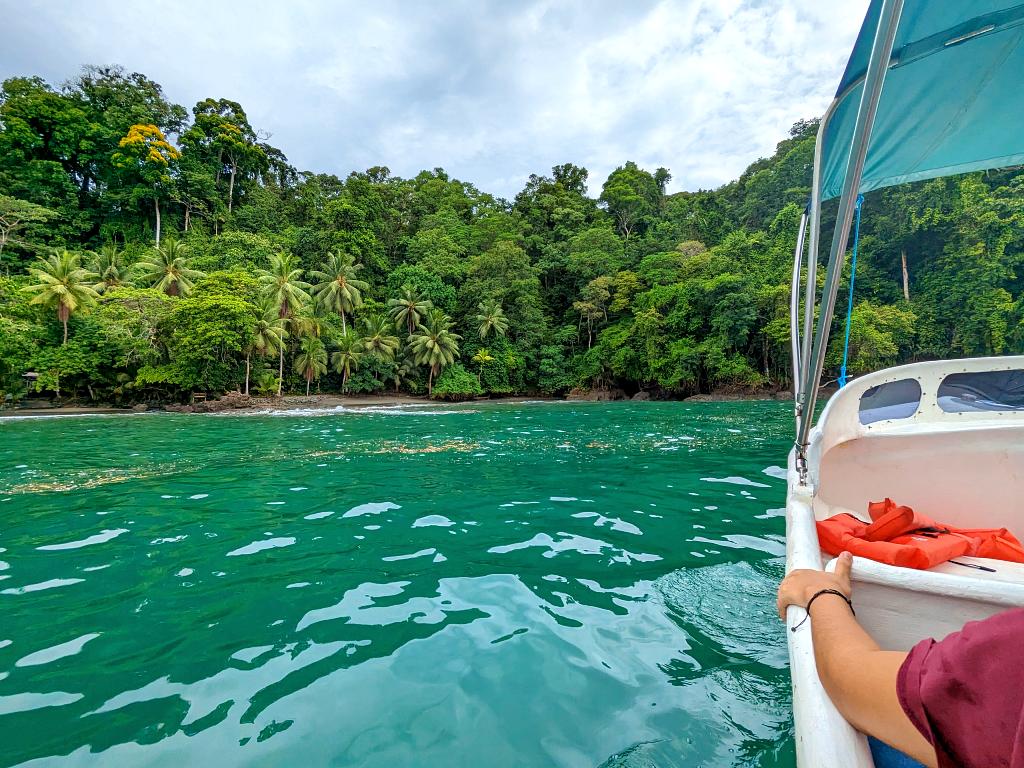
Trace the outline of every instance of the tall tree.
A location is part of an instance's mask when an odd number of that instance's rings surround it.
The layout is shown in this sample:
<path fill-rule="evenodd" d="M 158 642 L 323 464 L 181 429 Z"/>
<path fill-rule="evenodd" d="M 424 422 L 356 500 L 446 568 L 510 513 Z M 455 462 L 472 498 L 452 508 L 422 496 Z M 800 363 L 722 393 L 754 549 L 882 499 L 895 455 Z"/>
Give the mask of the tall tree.
<path fill-rule="evenodd" d="M 27 201 L 0 194 L 0 256 L 8 242 L 19 242 L 13 239 L 16 234 L 47 222 L 57 215 L 54 211 Z"/>
<path fill-rule="evenodd" d="M 639 167 L 634 162 L 630 161 L 610 174 L 602 189 L 601 200 L 615 219 L 619 230 L 627 241 L 639 227 L 644 225 L 652 215 L 657 212 L 663 192 L 663 186 L 669 178 L 667 170 L 657 178 Z"/>
<path fill-rule="evenodd" d="M 439 310 L 433 310 L 427 316 L 426 323 L 419 326 L 416 332 L 409 337 L 409 347 L 416 363 L 430 366 L 428 381 L 428 396 L 432 394 L 433 381 L 444 366 L 453 363 L 459 356 L 459 342 L 462 337 L 452 331 L 451 319 Z"/>
<path fill-rule="evenodd" d="M 336 372 L 342 375 L 342 391 L 347 393 L 347 383 L 352 370 L 358 368 L 359 361 L 363 353 L 363 341 L 354 330 L 348 330 L 335 339 L 337 350 L 331 354 L 331 362 Z"/>
<path fill-rule="evenodd" d="M 384 362 L 390 362 L 394 360 L 400 346 L 400 339 L 394 335 L 392 325 L 385 316 L 375 313 L 363 318 L 361 324 L 363 347 L 366 353 Z"/>
<path fill-rule="evenodd" d="M 405 286 L 399 297 L 388 300 L 389 313 L 393 319 L 396 329 L 400 329 L 403 325 L 407 328 L 409 336 L 413 333 L 421 320 L 433 306 L 430 300 L 424 299 L 413 287 Z"/>
<path fill-rule="evenodd" d="M 116 243 L 110 242 L 102 247 L 98 252 L 94 254 L 89 266 L 90 270 L 97 275 L 98 281 L 93 287 L 100 294 L 121 286 L 126 282 L 127 271 L 122 252 Z"/>
<path fill-rule="evenodd" d="M 290 318 L 306 303 L 310 300 L 309 289 L 311 285 L 301 280 L 303 272 L 296 257 L 289 253 L 283 252 L 270 256 L 270 268 L 258 270 L 258 278 L 264 293 L 277 309 L 279 318 L 286 320 Z M 282 394 L 283 383 L 284 345 L 281 345 L 279 351 L 279 366 L 278 397 Z"/>
<path fill-rule="evenodd" d="M 193 108 L 194 122 L 192 127 L 181 136 L 184 146 L 203 153 L 216 164 L 215 182 L 220 182 L 221 175 L 226 169 L 229 179 L 227 201 L 227 210 L 229 214 L 233 211 L 236 181 L 239 174 L 256 173 L 267 166 L 267 155 L 240 104 L 226 99 L 204 99 Z"/>
<path fill-rule="evenodd" d="M 158 247 L 161 241 L 161 219 L 160 198 L 166 195 L 172 181 L 170 166 L 180 158 L 180 151 L 169 142 L 163 132 L 154 124 L 137 124 L 130 127 L 128 133 L 118 142 L 118 150 L 111 157 L 113 165 L 138 180 L 131 194 L 133 202 L 148 198 L 153 200 L 155 219 L 155 240 Z"/>
<path fill-rule="evenodd" d="M 338 255 L 329 252 L 327 261 L 323 270 L 312 270 L 310 276 L 319 281 L 313 287 L 313 294 L 324 308 L 341 315 L 343 331 L 347 333 L 346 314 L 351 313 L 362 304 L 362 292 L 369 289 L 369 284 L 356 276 L 362 267 L 350 255 L 344 254 Z"/>
<path fill-rule="evenodd" d="M 311 382 L 327 371 L 327 353 L 322 341 L 316 337 L 311 336 L 302 339 L 293 365 L 295 372 L 303 376 L 306 382 L 306 395 L 309 395 Z"/>
<path fill-rule="evenodd" d="M 492 299 L 478 303 L 478 314 L 473 318 L 478 326 L 478 332 L 482 340 L 492 333 L 498 336 L 503 336 L 508 332 L 509 322 L 499 301 Z"/>
<path fill-rule="evenodd" d="M 284 345 L 288 335 L 286 327 L 286 320 L 280 317 L 277 306 L 270 300 L 264 297 L 258 305 L 257 319 L 255 324 L 250 342 L 246 348 L 246 361 L 245 394 L 249 395 L 250 361 L 252 353 L 265 357 L 283 352 Z"/>
<path fill-rule="evenodd" d="M 184 242 L 168 237 L 162 244 L 151 249 L 146 257 L 135 266 L 136 270 L 140 273 L 142 281 L 170 296 L 187 296 L 191 293 L 195 280 L 204 277 L 202 272 L 189 268 L 188 248 Z"/>
<path fill-rule="evenodd" d="M 27 271 L 40 282 L 25 287 L 23 290 L 33 296 L 29 304 L 42 306 L 48 310 L 54 310 L 63 326 L 63 344 L 67 345 L 68 333 L 68 321 L 71 315 L 77 311 L 86 311 L 96 303 L 98 295 L 91 284 L 95 281 L 96 275 L 81 266 L 81 257 L 66 250 L 60 250 L 41 260 Z"/>

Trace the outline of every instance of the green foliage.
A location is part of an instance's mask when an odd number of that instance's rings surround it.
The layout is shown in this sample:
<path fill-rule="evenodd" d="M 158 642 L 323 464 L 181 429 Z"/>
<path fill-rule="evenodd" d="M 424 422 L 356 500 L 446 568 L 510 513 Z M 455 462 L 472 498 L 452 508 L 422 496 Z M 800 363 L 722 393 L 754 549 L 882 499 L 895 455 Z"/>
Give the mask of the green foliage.
<path fill-rule="evenodd" d="M 0 278 L 0 389 L 16 396 L 24 387 L 23 373 L 36 367 L 45 391 L 118 402 L 179 397 L 196 388 L 215 392 L 254 383 L 261 393 L 312 386 L 358 392 L 391 390 L 465 392 L 466 374 L 486 393 L 564 393 L 574 387 L 612 386 L 685 394 L 717 388 L 786 387 L 789 382 L 788 299 L 795 230 L 808 191 L 817 122 L 799 121 L 774 152 L 719 189 L 667 194 L 670 172 L 626 162 L 609 175 L 597 200 L 588 196 L 588 170 L 567 163 L 533 176 L 509 203 L 435 168 L 406 180 L 379 166 L 345 176 L 296 172 L 282 152 L 264 142 L 238 102 L 204 98 L 189 112 L 169 102 L 156 82 L 115 67 L 91 67 L 59 89 L 38 78 L 9 78 L 0 87 L 0 262 L 13 278 Z M 921 357 L 1024 353 L 1024 171 L 1010 170 L 929 181 L 870 193 L 865 204 L 851 340 L 851 373 Z M 834 375 L 841 351 L 832 344 L 825 378 Z M 839 338 L 844 314 L 840 308 L 832 332 Z"/>
<path fill-rule="evenodd" d="M 169 363 L 162 367 L 159 378 L 148 371 L 145 375 L 139 374 L 140 383 L 163 383 L 172 384 L 183 390 L 222 391 L 234 388 L 240 384 L 240 361 L 252 337 L 257 318 L 255 307 L 242 299 L 223 295 L 210 295 L 180 300 L 160 328 L 168 349 Z"/>
<path fill-rule="evenodd" d="M 859 375 L 893 365 L 912 348 L 916 316 L 912 311 L 893 306 L 879 306 L 867 301 L 863 301 L 855 305 L 851 315 L 848 375 Z M 830 367 L 837 368 L 842 364 L 843 334 L 837 334 L 830 347 L 827 362 Z"/>
<path fill-rule="evenodd" d="M 460 364 L 455 363 L 445 368 L 443 372 L 439 375 L 433 387 L 432 396 L 437 399 L 441 399 L 453 401 L 460 401 L 472 399 L 482 394 L 482 390 L 475 376 L 468 371 Z"/>

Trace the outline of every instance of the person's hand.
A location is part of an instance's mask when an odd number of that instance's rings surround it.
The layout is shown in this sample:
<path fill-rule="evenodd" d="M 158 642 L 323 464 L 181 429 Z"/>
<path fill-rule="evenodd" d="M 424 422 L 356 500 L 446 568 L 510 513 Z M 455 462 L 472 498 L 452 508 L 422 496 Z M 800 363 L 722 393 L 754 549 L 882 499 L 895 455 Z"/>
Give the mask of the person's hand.
<path fill-rule="evenodd" d="M 779 587 L 777 599 L 777 608 L 780 619 L 785 620 L 787 607 L 792 604 L 805 608 L 812 595 L 824 589 L 836 589 L 848 598 L 851 598 L 851 577 L 852 555 L 848 552 L 843 552 L 838 559 L 834 573 L 807 569 L 793 571 L 784 578 Z"/>

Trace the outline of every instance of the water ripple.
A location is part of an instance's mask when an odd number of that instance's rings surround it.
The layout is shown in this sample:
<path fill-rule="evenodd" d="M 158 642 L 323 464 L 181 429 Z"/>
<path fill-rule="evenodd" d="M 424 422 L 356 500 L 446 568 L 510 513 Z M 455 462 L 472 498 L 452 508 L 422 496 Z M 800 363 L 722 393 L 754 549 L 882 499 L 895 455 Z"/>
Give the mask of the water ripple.
<path fill-rule="evenodd" d="M 0 461 L 2 599 L 8 602 L 0 645 L 0 766 L 47 763 L 89 768 L 106 765 L 358 765 L 370 768 L 443 765 L 664 766 L 790 765 L 794 760 L 784 637 L 772 614 L 774 584 L 781 574 L 784 486 L 774 465 L 787 451 L 791 414 L 785 404 L 587 403 L 477 404 L 470 407 L 386 408 L 264 414 L 3 422 Z M 71 439 L 76 451 L 52 450 Z"/>

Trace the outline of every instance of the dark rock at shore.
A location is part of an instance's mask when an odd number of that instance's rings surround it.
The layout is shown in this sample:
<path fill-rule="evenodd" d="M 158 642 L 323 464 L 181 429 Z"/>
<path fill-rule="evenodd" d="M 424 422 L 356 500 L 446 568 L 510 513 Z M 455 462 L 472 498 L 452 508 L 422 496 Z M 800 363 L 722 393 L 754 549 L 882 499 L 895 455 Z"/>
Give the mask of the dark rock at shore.
<path fill-rule="evenodd" d="M 610 401 L 623 400 L 627 399 L 627 395 L 623 390 L 616 388 L 596 388 L 590 390 L 574 389 L 567 395 L 566 400 L 595 401 Z"/>
<path fill-rule="evenodd" d="M 229 410 L 249 408 L 254 405 L 253 398 L 238 392 L 230 392 L 216 400 L 200 401 L 190 405 L 176 404 L 169 404 L 164 406 L 165 411 L 181 413 L 215 413 Z"/>
<path fill-rule="evenodd" d="M 634 395 L 630 400 L 637 401 L 648 401 L 652 399 L 650 392 L 645 391 L 641 390 Z"/>

